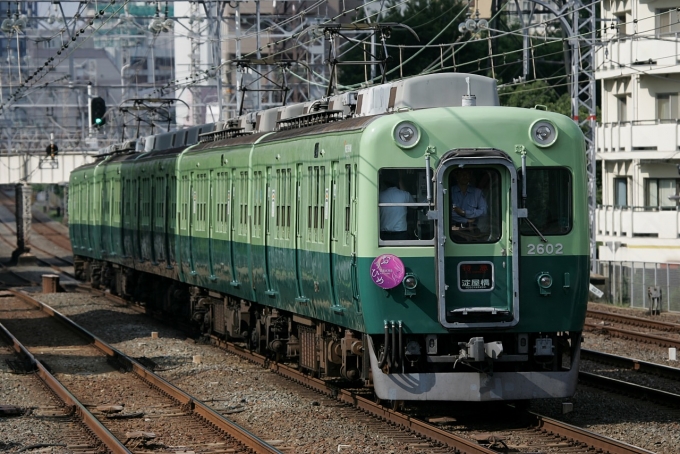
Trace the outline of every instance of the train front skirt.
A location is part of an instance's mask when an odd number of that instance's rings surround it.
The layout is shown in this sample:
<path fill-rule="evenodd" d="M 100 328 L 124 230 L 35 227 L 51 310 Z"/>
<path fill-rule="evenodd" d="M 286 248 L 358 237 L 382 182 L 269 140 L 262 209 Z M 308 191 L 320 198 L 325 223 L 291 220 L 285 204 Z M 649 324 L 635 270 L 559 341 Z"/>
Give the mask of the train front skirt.
<path fill-rule="evenodd" d="M 580 358 L 580 343 L 576 346 L 570 370 L 561 371 L 499 372 L 491 374 L 472 372 L 400 373 L 385 374 L 378 366 L 379 361 L 374 352 L 374 347 L 370 336 L 365 336 L 368 340 L 374 392 L 380 399 L 389 400 L 450 401 L 465 401 L 480 402 L 502 400 L 520 400 L 569 397 L 574 394 L 577 383 Z"/>

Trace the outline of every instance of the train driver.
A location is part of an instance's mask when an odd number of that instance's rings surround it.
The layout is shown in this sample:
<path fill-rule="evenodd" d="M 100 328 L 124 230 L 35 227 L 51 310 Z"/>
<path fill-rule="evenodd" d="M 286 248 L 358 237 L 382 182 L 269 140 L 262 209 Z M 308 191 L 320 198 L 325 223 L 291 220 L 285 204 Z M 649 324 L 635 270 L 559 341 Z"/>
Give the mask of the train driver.
<path fill-rule="evenodd" d="M 451 216 L 451 229 L 455 231 L 463 229 L 466 230 L 478 230 L 477 219 L 487 214 L 487 204 L 481 189 L 475 187 L 471 182 L 471 171 L 463 168 L 458 168 L 454 173 L 457 184 L 451 188 L 451 201 L 452 205 Z"/>

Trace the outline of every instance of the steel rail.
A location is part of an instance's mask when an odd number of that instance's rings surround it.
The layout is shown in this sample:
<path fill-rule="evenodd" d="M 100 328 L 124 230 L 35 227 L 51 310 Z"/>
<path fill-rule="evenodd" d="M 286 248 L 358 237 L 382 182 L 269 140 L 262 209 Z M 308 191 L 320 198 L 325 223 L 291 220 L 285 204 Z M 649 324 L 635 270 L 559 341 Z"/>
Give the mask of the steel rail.
<path fill-rule="evenodd" d="M 279 450 L 270 445 L 263 440 L 213 410 L 194 397 L 178 388 L 152 372 L 139 363 L 103 341 L 59 312 L 47 305 L 35 299 L 25 292 L 21 291 L 10 290 L 15 296 L 37 307 L 65 325 L 129 371 L 133 372 L 145 381 L 180 403 L 186 410 L 194 413 L 230 436 L 256 453 L 283 454 Z"/>
<path fill-rule="evenodd" d="M 674 331 L 680 333 L 680 324 L 670 322 L 666 322 L 644 318 L 621 314 L 612 313 L 606 311 L 588 310 L 586 316 L 602 320 L 631 325 L 644 327 L 652 329 L 657 329 L 667 331 Z"/>
<path fill-rule="evenodd" d="M 114 454 L 132 454 L 132 452 L 119 440 L 74 396 L 47 370 L 45 366 L 30 353 L 26 347 L 22 344 L 0 323 L 0 335 L 6 338 L 16 352 L 25 357 L 35 369 L 38 376 L 65 404 L 74 408 L 74 412 L 101 442 Z"/>
<path fill-rule="evenodd" d="M 617 337 L 633 340 L 656 344 L 663 347 L 671 347 L 680 348 L 680 339 L 671 339 L 666 337 L 638 332 L 607 326 L 590 323 L 585 323 L 585 327 L 597 330 L 601 330 Z"/>
<path fill-rule="evenodd" d="M 581 359 L 594 361 L 644 373 L 646 373 L 674 380 L 680 380 L 680 368 L 662 365 L 631 358 L 590 350 L 581 349 Z"/>
<path fill-rule="evenodd" d="M 528 412 L 536 419 L 535 423 L 536 427 L 549 433 L 553 433 L 560 436 L 565 436 L 581 442 L 585 444 L 598 452 L 602 452 L 610 454 L 656 454 L 650 451 L 601 435 L 549 418 L 544 417 L 532 412 Z"/>
<path fill-rule="evenodd" d="M 648 387 L 601 375 L 581 371 L 579 374 L 579 381 L 583 381 L 584 383 L 609 389 L 628 395 L 631 395 L 638 399 L 649 400 L 672 408 L 680 407 L 680 395 L 673 393 Z"/>

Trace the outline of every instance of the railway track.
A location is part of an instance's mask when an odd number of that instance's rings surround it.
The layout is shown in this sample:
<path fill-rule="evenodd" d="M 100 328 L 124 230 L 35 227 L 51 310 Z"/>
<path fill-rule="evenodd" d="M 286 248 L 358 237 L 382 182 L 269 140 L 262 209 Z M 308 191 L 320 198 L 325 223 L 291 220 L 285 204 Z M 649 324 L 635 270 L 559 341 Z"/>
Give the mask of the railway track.
<path fill-rule="evenodd" d="M 53 221 L 45 215 L 34 211 L 31 224 L 31 239 L 28 244 L 32 251 L 39 252 L 36 256 L 38 261 L 56 270 L 72 277 L 72 268 L 73 264 L 71 248 L 66 226 L 55 226 Z M 15 200 L 4 191 L 0 189 L 0 223 L 3 227 L 4 233 L 0 236 L 0 240 L 7 245 L 9 250 L 15 249 L 15 244 L 16 231 Z"/>
<path fill-rule="evenodd" d="M 619 314 L 603 311 L 588 310 L 587 315 L 587 320 L 585 324 L 585 328 L 592 331 L 606 332 L 606 333 L 616 337 L 653 344 L 663 347 L 669 347 L 680 348 L 680 324 L 673 323 Z M 638 329 L 631 329 L 628 327 L 634 327 Z"/>
<path fill-rule="evenodd" d="M 613 371 L 609 369 L 606 374 L 579 371 L 579 379 L 580 383 L 615 393 L 643 400 L 651 401 L 662 406 L 680 410 L 680 395 L 677 391 L 680 377 L 680 369 L 656 364 L 605 353 L 587 350 L 583 350 L 581 359 L 615 367 Z M 663 388 L 667 379 L 673 392 Z M 650 375 L 662 378 L 657 382 L 648 379 Z"/>
<path fill-rule="evenodd" d="M 0 387 L 9 390 L 11 398 L 3 401 L 4 405 L 0 405 L 0 414 L 9 424 L 10 418 L 22 419 L 22 424 L 29 427 L 30 436 L 24 436 L 22 440 L 14 440 L 7 435 L 0 443 L 0 451 L 23 450 L 57 447 L 62 447 L 70 451 L 101 451 L 102 446 L 74 413 L 74 407 L 63 400 L 41 379 L 41 375 L 50 373 L 39 369 L 36 363 L 32 362 L 32 356 L 23 346 L 14 340 L 4 327 L 0 324 L 0 357 L 3 365 L 7 365 Z M 57 441 L 54 436 L 49 438 L 36 435 L 43 425 L 48 425 L 53 433 L 60 434 Z M 21 398 L 16 397 L 23 392 Z"/>
<path fill-rule="evenodd" d="M 260 358 L 257 362 L 280 374 L 292 383 L 302 384 L 308 392 L 320 392 L 328 399 L 335 400 L 342 406 L 340 411 L 348 413 L 348 417 L 357 418 L 356 412 L 360 413 L 369 425 L 389 433 L 390 437 L 410 444 L 422 450 L 429 448 L 428 452 L 449 452 L 453 450 L 461 452 L 505 452 L 509 446 L 519 452 L 536 452 L 542 449 L 558 452 L 588 452 L 592 445 L 613 453 L 642 453 L 647 451 L 596 435 L 538 415 L 522 416 L 526 423 L 523 427 L 504 430 L 498 426 L 491 435 L 482 433 L 470 438 L 450 442 L 451 433 L 437 425 L 415 418 L 413 414 L 404 414 L 382 407 L 352 391 L 330 387 L 323 381 L 321 392 L 305 382 L 310 377 L 292 378 L 281 372 L 287 366 L 270 362 L 265 358 Z M 240 351 L 240 357 L 245 351 L 234 344 L 232 348 Z M 217 344 L 222 344 L 217 338 L 212 340 Z M 145 311 L 144 307 L 138 306 L 139 311 Z M 522 440 L 517 442 L 509 441 L 515 439 Z M 118 298 L 105 294 L 112 299 Z"/>
<path fill-rule="evenodd" d="M 540 415 L 503 406 L 495 406 L 491 411 L 500 414 L 495 416 L 486 412 L 475 422 L 465 423 L 465 437 L 460 436 L 460 429 L 446 421 L 459 421 L 469 417 L 471 405 L 451 417 L 451 411 L 436 409 L 432 412 L 428 405 L 410 408 L 405 412 L 399 412 L 376 403 L 371 395 L 364 390 L 344 389 L 332 383 L 302 374 L 296 369 L 251 352 L 241 345 L 212 337 L 212 343 L 251 362 L 271 371 L 283 378 L 282 387 L 291 387 L 298 394 L 313 396 L 315 400 L 332 402 L 324 405 L 335 407 L 349 419 L 377 429 L 386 435 L 425 452 L 495 453 L 500 452 L 544 452 L 587 453 L 594 446 L 611 453 L 645 453 L 649 452 Z M 111 300 L 117 304 L 125 304 L 125 300 L 96 289 L 93 293 Z M 132 306 L 137 312 L 145 312 L 146 308 L 139 306 Z M 490 427 L 488 421 L 496 421 Z M 507 422 L 522 422 L 518 425 Z M 448 410 L 455 406 L 447 405 Z M 78 290 L 86 291 L 84 286 Z"/>
<path fill-rule="evenodd" d="M 215 412 L 201 402 L 162 379 L 133 359 L 106 344 L 59 313 L 23 293 L 12 291 L 11 296 L 4 294 L 1 319 L 15 348 L 22 351 L 38 369 L 38 374 L 74 411 L 110 452 L 123 453 L 142 450 L 158 451 L 233 452 L 280 453 L 280 451 Z M 21 341 L 35 346 L 30 351 L 20 345 Z"/>
<path fill-rule="evenodd" d="M 626 453 L 649 453 L 649 451 L 626 444 L 562 422 L 533 413 L 525 412 L 514 417 L 528 421 L 527 425 L 521 428 L 503 429 L 499 425 L 490 435 L 488 429 L 476 431 L 468 426 L 468 432 L 478 432 L 470 439 L 440 428 L 422 419 L 390 409 L 362 396 L 351 390 L 336 388 L 324 381 L 303 374 L 295 369 L 283 364 L 272 362 L 267 358 L 252 352 L 236 344 L 213 337 L 212 342 L 229 352 L 261 365 L 293 382 L 326 396 L 332 397 L 372 417 L 420 437 L 436 446 L 453 448 L 455 452 L 470 453 L 522 452 L 540 452 L 544 449 L 553 452 L 585 453 L 592 452 L 592 448 L 600 449 L 604 452 L 621 454 Z M 504 439 L 521 438 L 521 444 L 509 445 Z M 429 418 L 437 421 L 437 416 Z M 503 424 L 508 425 L 507 419 Z"/>

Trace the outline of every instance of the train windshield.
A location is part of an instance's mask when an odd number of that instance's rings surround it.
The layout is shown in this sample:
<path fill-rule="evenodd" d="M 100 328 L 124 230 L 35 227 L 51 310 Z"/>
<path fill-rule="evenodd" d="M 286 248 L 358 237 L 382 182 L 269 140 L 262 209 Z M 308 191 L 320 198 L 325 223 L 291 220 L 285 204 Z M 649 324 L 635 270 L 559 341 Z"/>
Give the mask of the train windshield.
<path fill-rule="evenodd" d="M 572 206 L 572 184 L 571 175 L 568 169 L 560 168 L 527 168 L 527 192 L 526 207 L 528 211 L 528 218 L 542 235 L 565 235 L 571 230 L 573 221 Z M 522 235 L 533 236 L 538 235 L 527 222 L 521 222 L 520 229 Z"/>
<path fill-rule="evenodd" d="M 450 174 L 448 187 L 450 196 L 450 235 L 453 242 L 460 243 L 490 243 L 497 242 L 502 236 L 502 205 L 501 176 L 498 170 L 490 168 L 475 168 L 459 167 Z"/>
<path fill-rule="evenodd" d="M 429 208 L 427 200 L 426 169 L 421 168 L 403 168 L 399 169 L 385 168 L 379 170 L 378 176 L 380 190 L 378 203 L 380 219 L 379 244 L 400 246 L 432 244 L 434 233 L 434 225 L 432 220 L 427 219 L 427 212 Z"/>

